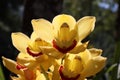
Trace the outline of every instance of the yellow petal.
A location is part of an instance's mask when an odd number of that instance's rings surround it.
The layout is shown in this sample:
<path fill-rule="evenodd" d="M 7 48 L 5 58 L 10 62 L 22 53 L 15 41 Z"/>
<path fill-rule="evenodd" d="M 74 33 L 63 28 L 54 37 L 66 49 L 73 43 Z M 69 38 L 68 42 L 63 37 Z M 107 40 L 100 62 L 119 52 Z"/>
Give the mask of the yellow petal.
<path fill-rule="evenodd" d="M 80 41 L 84 39 L 88 34 L 94 30 L 95 22 L 96 21 L 95 17 L 91 16 L 88 16 L 84 17 L 79 20 L 78 19 L 77 25 L 78 29 L 78 33 L 79 39 Z"/>
<path fill-rule="evenodd" d="M 46 80 L 45 76 L 43 75 L 45 74 L 43 74 L 39 71 L 37 69 L 36 74 L 36 79 L 34 80 Z"/>
<path fill-rule="evenodd" d="M 64 63 L 64 67 L 63 74 L 69 77 L 74 77 L 80 74 L 80 73 L 83 69 L 82 62 L 80 56 L 78 56 L 74 54 L 69 54 L 65 59 Z"/>
<path fill-rule="evenodd" d="M 52 43 L 49 43 L 44 40 L 41 39 L 38 34 L 35 33 L 37 32 L 33 32 L 31 35 L 31 42 L 30 43 L 34 42 L 36 45 L 41 46 L 45 46 L 52 45 Z"/>
<path fill-rule="evenodd" d="M 38 57 L 36 57 L 36 59 L 37 63 L 43 67 L 45 71 L 46 70 L 47 71 L 50 66 L 54 63 L 54 58 L 51 57 L 45 54 L 42 55 Z"/>
<path fill-rule="evenodd" d="M 89 49 L 90 52 L 92 57 L 99 56 L 102 54 L 102 50 L 100 49 L 98 49 L 93 48 Z"/>
<path fill-rule="evenodd" d="M 37 66 L 42 65 L 43 66 L 45 70 L 49 70 L 48 69 L 51 65 L 53 61 L 53 59 L 51 58 L 47 58 L 49 57 L 45 54 L 41 55 L 37 57 L 33 57 L 28 54 L 20 53 L 19 54 L 17 58 L 17 62 L 23 64 L 27 66 L 28 68 L 33 69 Z"/>
<path fill-rule="evenodd" d="M 72 29 L 73 31 L 76 27 L 76 21 L 72 16 L 64 14 L 62 14 L 57 16 L 53 19 L 52 23 L 54 28 L 54 33 L 56 38 L 59 38 L 58 33 L 58 32 L 60 29 L 61 28 L 63 32 L 62 33 L 63 35 L 65 31 L 66 34 L 65 29 L 67 29 L 67 33 L 68 32 L 74 33 L 74 31 L 72 32 Z M 68 35 L 71 37 L 69 37 L 71 40 L 72 35 Z M 67 25 L 62 25 L 65 24 Z M 59 35 L 61 35 L 60 33 Z M 67 26 L 68 27 L 66 27 L 66 26 Z M 73 34 L 73 36 L 74 36 L 74 35 Z"/>
<path fill-rule="evenodd" d="M 39 34 L 38 34 L 34 31 L 33 31 L 30 37 L 31 41 L 34 42 L 35 40 L 40 38 Z"/>
<path fill-rule="evenodd" d="M 21 52 L 26 53 L 26 49 L 28 46 L 29 37 L 22 33 L 18 32 L 19 33 L 12 33 L 11 38 L 12 36 L 12 42 L 15 47 Z"/>
<path fill-rule="evenodd" d="M 77 31 L 78 30 L 74 29 L 70 31 L 70 28 L 68 24 L 67 23 L 63 23 L 61 26 L 59 31 L 58 32 L 57 37 L 56 35 L 56 40 L 60 40 L 58 41 L 65 43 L 65 42 L 69 42 L 69 43 L 73 41 L 75 39 Z"/>
<path fill-rule="evenodd" d="M 80 74 L 83 74 L 87 77 L 93 76 L 94 75 L 104 68 L 106 62 L 106 58 L 105 58 L 101 56 L 96 56 L 98 57 L 95 57 L 89 60 L 84 68 L 83 72 Z"/>
<path fill-rule="evenodd" d="M 87 64 L 87 63 L 92 57 L 89 51 L 87 49 L 84 51 L 79 53 L 79 54 L 81 57 L 82 61 L 84 65 Z"/>
<path fill-rule="evenodd" d="M 52 47 L 44 46 L 40 46 L 41 49 L 43 53 L 47 54 L 48 55 L 58 59 L 63 57 L 64 55 L 64 54 L 60 52 L 51 46 Z"/>
<path fill-rule="evenodd" d="M 83 70 L 81 74 L 85 76 L 86 77 L 92 76 L 99 72 L 102 68 L 103 70 L 103 66 L 104 67 L 106 62 L 106 58 L 99 55 L 98 54 L 96 50 L 96 53 L 92 53 L 88 50 L 87 49 L 83 52 L 79 53 L 83 62 L 84 69 Z M 99 52 L 99 51 L 98 50 L 98 52 Z M 93 55 L 94 54 L 96 55 Z"/>
<path fill-rule="evenodd" d="M 52 24 L 48 21 L 44 19 L 33 19 L 32 22 L 33 27 L 33 31 L 35 31 L 37 35 L 38 36 L 42 39 L 48 42 L 51 42 L 53 39 L 53 35 L 52 31 L 53 33 L 53 28 Z"/>
<path fill-rule="evenodd" d="M 70 52 L 71 53 L 76 54 L 82 52 L 87 48 L 88 42 L 83 43 L 83 44 L 79 42 L 78 43 Z"/>
<path fill-rule="evenodd" d="M 2 56 L 4 66 L 12 72 L 16 74 L 24 75 L 22 74 L 24 74 L 20 69 L 19 71 L 16 67 L 17 63 L 14 61 L 10 59 L 3 57 Z"/>
<path fill-rule="evenodd" d="M 60 14 L 62 15 L 59 15 L 55 17 L 54 18 L 52 22 L 53 25 L 55 30 L 59 30 L 61 26 L 62 25 L 64 24 L 62 23 L 67 23 L 69 25 L 70 29 L 71 30 L 75 28 L 76 22 L 76 21 L 72 16 L 64 14 Z"/>
<path fill-rule="evenodd" d="M 61 80 L 61 78 L 59 72 L 59 68 L 61 64 L 61 60 L 63 59 L 59 59 L 55 61 L 57 62 L 54 64 L 54 71 L 51 73 L 53 73 L 52 80 Z"/>
<path fill-rule="evenodd" d="M 26 80 L 24 76 L 22 76 L 18 75 L 18 77 L 12 76 L 9 77 L 13 80 Z"/>
<path fill-rule="evenodd" d="M 30 62 L 32 62 L 36 61 L 35 58 L 34 58 L 28 54 L 23 53 L 19 53 L 17 57 L 17 62 L 22 64 Z"/>

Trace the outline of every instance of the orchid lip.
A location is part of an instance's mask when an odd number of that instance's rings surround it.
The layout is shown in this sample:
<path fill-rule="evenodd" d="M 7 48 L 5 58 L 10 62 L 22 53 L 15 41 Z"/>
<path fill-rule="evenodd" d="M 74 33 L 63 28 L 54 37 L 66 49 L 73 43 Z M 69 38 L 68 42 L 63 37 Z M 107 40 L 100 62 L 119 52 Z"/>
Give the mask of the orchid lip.
<path fill-rule="evenodd" d="M 60 75 L 62 80 L 77 80 L 80 76 L 80 74 L 76 75 L 78 76 L 72 77 L 70 78 L 64 75 L 63 72 L 62 72 L 64 67 L 62 66 L 61 65 L 59 69 L 59 73 Z"/>
<path fill-rule="evenodd" d="M 32 56 L 35 57 L 37 57 L 43 54 L 42 52 L 37 52 L 39 53 L 34 52 L 33 53 L 29 47 L 25 48 L 27 49 L 27 53 Z"/>
<path fill-rule="evenodd" d="M 73 41 L 72 45 L 67 48 L 65 47 L 62 48 L 57 45 L 55 40 L 53 40 L 52 43 L 53 43 L 53 47 L 57 49 L 59 51 L 63 53 L 66 53 L 71 50 L 76 46 L 77 42 L 78 41 L 74 40 Z"/>
<path fill-rule="evenodd" d="M 18 70 L 22 69 L 26 69 L 27 67 L 19 64 L 17 63 L 16 67 Z"/>

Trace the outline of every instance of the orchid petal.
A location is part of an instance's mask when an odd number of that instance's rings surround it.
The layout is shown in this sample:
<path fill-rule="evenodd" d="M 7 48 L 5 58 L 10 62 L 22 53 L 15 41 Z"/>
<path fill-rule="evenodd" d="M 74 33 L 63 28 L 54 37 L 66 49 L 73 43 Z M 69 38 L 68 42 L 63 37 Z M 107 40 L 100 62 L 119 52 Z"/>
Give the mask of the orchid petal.
<path fill-rule="evenodd" d="M 65 39 L 65 36 L 69 36 L 71 37 L 66 37 L 67 39 L 65 40 L 71 40 L 76 33 L 75 31 L 76 31 L 75 27 L 76 29 L 76 21 L 72 16 L 63 14 L 61 15 L 59 15 L 55 17 L 54 18 L 52 22 L 54 29 L 55 38 L 58 38 Z M 69 35 L 67 33 L 69 33 L 73 35 Z M 75 33 L 74 35 L 72 34 Z M 59 31 L 60 29 L 60 33 Z M 67 31 L 68 32 L 66 32 L 66 31 Z M 65 33 L 67 34 L 64 34 Z M 63 35 L 62 36 L 62 34 L 63 34 Z"/>
<path fill-rule="evenodd" d="M 61 80 L 61 78 L 58 70 L 61 64 L 62 59 L 57 59 L 54 65 L 54 69 L 53 73 L 52 80 Z"/>
<path fill-rule="evenodd" d="M 83 63 L 84 68 L 81 74 L 86 76 L 87 77 L 93 76 L 94 75 L 100 71 L 101 70 L 102 70 L 105 65 L 106 61 L 106 58 L 99 55 L 100 52 L 96 50 L 95 53 L 92 53 L 88 50 L 83 51 L 85 52 L 80 53 L 81 58 Z"/>
<path fill-rule="evenodd" d="M 19 53 L 17 57 L 17 62 L 20 63 L 25 63 L 32 62 L 36 61 L 35 58 L 34 58 L 28 54 L 23 53 Z"/>
<path fill-rule="evenodd" d="M 102 50 L 100 49 L 98 49 L 93 48 L 89 49 L 90 52 L 92 57 L 99 56 L 102 54 Z"/>
<path fill-rule="evenodd" d="M 52 22 L 53 25 L 55 30 L 58 31 L 63 23 L 67 23 L 69 26 L 71 31 L 72 30 L 74 29 L 76 25 L 76 21 L 72 16 L 63 14 L 61 15 L 59 15 L 55 17 L 54 18 Z"/>
<path fill-rule="evenodd" d="M 3 57 L 2 56 L 4 66 L 12 72 L 16 74 L 24 75 L 22 74 L 24 74 L 20 69 L 19 71 L 16 67 L 17 63 L 14 61 L 10 59 Z"/>
<path fill-rule="evenodd" d="M 48 55 L 58 59 L 63 57 L 65 55 L 63 54 L 54 48 L 52 47 L 44 46 L 40 46 L 41 49 L 43 53 L 47 54 Z"/>
<path fill-rule="evenodd" d="M 91 16 L 87 16 L 85 17 L 84 17 L 77 21 L 78 33 L 79 39 L 80 41 L 84 39 L 88 34 L 94 30 L 95 22 L 96 21 L 95 17 Z"/>
<path fill-rule="evenodd" d="M 15 47 L 21 52 L 26 53 L 26 49 L 28 46 L 28 41 L 30 40 L 29 37 L 24 34 L 20 32 L 16 32 L 18 33 L 12 33 L 11 38 L 12 36 L 12 42 Z"/>
<path fill-rule="evenodd" d="M 106 58 L 105 58 L 101 56 L 96 56 L 98 57 L 95 57 L 89 60 L 84 68 L 83 72 L 80 74 L 83 74 L 87 77 L 93 76 L 94 75 L 104 68 L 106 62 Z"/>
<path fill-rule="evenodd" d="M 39 71 L 37 69 L 36 73 L 36 77 L 37 75 L 36 80 L 46 80 L 45 76 L 43 75 L 45 74 L 43 74 Z"/>
<path fill-rule="evenodd" d="M 52 24 L 48 21 L 44 19 L 33 19 L 32 22 L 33 27 L 33 31 L 35 31 L 38 36 L 42 39 L 48 42 L 51 42 L 53 39 L 53 35 L 52 31 L 53 33 L 53 28 Z"/>
<path fill-rule="evenodd" d="M 82 52 L 87 48 L 88 42 L 83 43 L 83 44 L 79 42 L 71 51 L 68 52 L 71 53 L 76 54 Z"/>
<path fill-rule="evenodd" d="M 74 77 L 80 74 L 80 73 L 83 69 L 82 61 L 80 57 L 81 56 L 78 56 L 74 54 L 67 54 L 69 55 L 65 57 L 64 66 L 63 72 L 65 76 L 66 75 L 69 77 Z"/>

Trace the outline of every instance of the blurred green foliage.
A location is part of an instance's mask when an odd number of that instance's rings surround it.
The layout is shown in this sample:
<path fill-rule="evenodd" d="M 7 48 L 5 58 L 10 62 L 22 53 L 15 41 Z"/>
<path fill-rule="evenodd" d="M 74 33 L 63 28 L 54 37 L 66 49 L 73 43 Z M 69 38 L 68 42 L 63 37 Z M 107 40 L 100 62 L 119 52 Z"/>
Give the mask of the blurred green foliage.
<path fill-rule="evenodd" d="M 3 72 L 1 65 L 0 63 L 0 80 L 5 80 Z"/>

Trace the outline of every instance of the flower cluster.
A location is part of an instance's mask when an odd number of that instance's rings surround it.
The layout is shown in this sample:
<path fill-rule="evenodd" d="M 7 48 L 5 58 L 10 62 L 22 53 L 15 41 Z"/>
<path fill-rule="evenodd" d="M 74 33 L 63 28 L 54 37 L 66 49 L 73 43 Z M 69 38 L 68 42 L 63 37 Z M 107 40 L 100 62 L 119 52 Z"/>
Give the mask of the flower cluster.
<path fill-rule="evenodd" d="M 33 31 L 30 37 L 20 32 L 13 33 L 11 34 L 12 40 L 13 45 L 19 50 L 19 53 L 16 59 L 16 61 L 3 57 L 2 57 L 4 65 L 12 72 L 18 75 L 16 76 L 12 76 L 10 77 L 14 80 L 87 80 L 86 77 L 89 77 L 94 75 L 100 71 L 104 67 L 106 62 L 106 58 L 101 56 L 102 52 L 102 50 L 93 48 L 89 49 L 87 47 L 89 42 L 82 43 L 81 41 L 90 33 L 94 30 L 95 22 L 96 21 L 95 17 L 91 16 L 86 16 L 77 21 L 71 16 L 66 14 L 60 14 L 62 15 L 58 15 L 53 19 L 52 23 L 44 19 L 33 19 L 31 22 L 33 27 Z"/>

